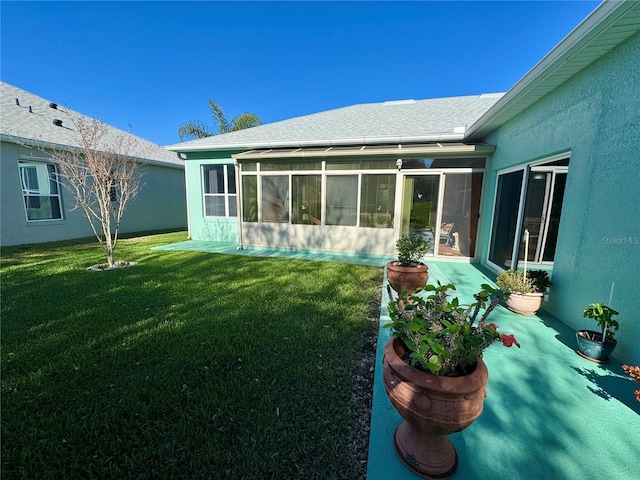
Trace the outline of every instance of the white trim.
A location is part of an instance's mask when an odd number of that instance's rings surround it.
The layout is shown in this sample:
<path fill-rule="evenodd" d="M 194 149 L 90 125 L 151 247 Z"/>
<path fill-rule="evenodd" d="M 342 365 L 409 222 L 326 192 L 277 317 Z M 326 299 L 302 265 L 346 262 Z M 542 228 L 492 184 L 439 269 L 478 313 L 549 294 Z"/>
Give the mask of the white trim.
<path fill-rule="evenodd" d="M 395 136 L 339 138 L 329 139 L 298 139 L 274 141 L 250 141 L 239 143 L 217 144 L 200 144 L 196 145 L 180 144 L 164 147 L 168 150 L 178 152 L 213 151 L 217 150 L 252 149 L 302 148 L 309 147 L 332 147 L 358 145 L 404 144 L 411 143 L 458 142 L 462 141 L 466 138 L 464 133 L 439 133 L 419 136 Z"/>
<path fill-rule="evenodd" d="M 535 89 L 549 81 L 553 89 L 553 79 L 559 76 L 566 77 L 575 75 L 586 65 L 582 57 L 590 64 L 638 31 L 637 26 L 632 25 L 626 26 L 621 23 L 621 27 L 626 36 L 611 27 L 630 10 L 637 7 L 638 1 L 625 1 L 611 0 L 603 2 L 562 40 L 478 119 L 467 130 L 466 139 L 483 138 L 515 115 L 547 94 L 549 89 L 542 88 L 537 93 Z M 609 50 L 604 50 L 601 45 L 609 45 Z M 596 44 L 592 50 L 588 50 L 592 43 Z M 511 106 L 515 107 L 512 112 L 508 112 Z M 498 119 L 496 126 L 491 124 Z M 506 116 L 500 121 L 500 115 Z M 595 55 L 593 49 L 597 49 Z M 530 100 L 525 98 L 531 96 Z"/>

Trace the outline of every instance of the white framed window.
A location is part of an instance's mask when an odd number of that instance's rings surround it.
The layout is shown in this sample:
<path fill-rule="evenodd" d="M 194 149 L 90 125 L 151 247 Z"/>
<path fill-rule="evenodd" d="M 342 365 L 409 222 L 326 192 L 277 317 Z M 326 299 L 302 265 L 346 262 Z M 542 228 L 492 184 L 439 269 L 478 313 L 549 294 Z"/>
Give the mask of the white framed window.
<path fill-rule="evenodd" d="M 205 217 L 237 217 L 237 200 L 235 174 L 235 170 L 234 165 L 226 164 L 224 165 L 202 165 L 202 172 L 204 207 Z"/>
<path fill-rule="evenodd" d="M 61 197 L 60 193 L 57 167 L 53 164 L 34 162 L 19 161 L 19 171 L 26 216 L 28 221 L 41 221 L 62 220 Z"/>
<path fill-rule="evenodd" d="M 564 153 L 537 162 L 498 172 L 491 234 L 489 248 L 489 263 L 500 269 L 516 268 L 526 260 L 531 265 L 553 265 L 562 210 L 562 206 L 570 160 L 569 154 Z M 525 232 L 528 232 L 528 250 L 526 249 Z"/>

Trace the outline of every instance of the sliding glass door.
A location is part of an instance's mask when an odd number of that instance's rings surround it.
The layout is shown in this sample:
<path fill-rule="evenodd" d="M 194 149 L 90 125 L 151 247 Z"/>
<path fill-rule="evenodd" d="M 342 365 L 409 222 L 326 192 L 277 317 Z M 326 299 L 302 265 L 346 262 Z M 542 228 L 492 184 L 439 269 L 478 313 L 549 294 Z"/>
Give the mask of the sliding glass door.
<path fill-rule="evenodd" d="M 568 158 L 533 166 L 510 172 L 499 174 L 497 187 L 489 255 L 490 262 L 503 269 L 516 268 L 526 260 L 528 264 L 551 265 L 554 259 L 568 169 Z M 525 245 L 525 232 L 528 232 L 528 250 Z"/>
<path fill-rule="evenodd" d="M 553 262 L 557 240 L 558 230 L 567 174 L 566 168 L 533 167 L 529 173 L 524 210 L 524 217 L 518 258 L 519 262 L 524 262 L 526 253 L 528 263 L 539 264 Z M 529 232 L 529 240 L 528 251 L 525 246 L 524 231 Z"/>
<path fill-rule="evenodd" d="M 489 260 L 500 268 L 507 269 L 512 268 L 514 243 L 517 225 L 524 170 L 520 170 L 499 175 L 494 212 L 494 216 L 489 255 Z"/>

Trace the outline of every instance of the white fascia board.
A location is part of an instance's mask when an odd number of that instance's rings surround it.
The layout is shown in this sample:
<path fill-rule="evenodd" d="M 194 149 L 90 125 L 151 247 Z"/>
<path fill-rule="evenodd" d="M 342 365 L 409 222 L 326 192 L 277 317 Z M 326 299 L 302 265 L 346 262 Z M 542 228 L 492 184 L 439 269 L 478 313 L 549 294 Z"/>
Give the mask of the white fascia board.
<path fill-rule="evenodd" d="M 506 107 L 526 94 L 529 88 L 549 75 L 560 64 L 568 57 L 580 49 L 602 30 L 606 28 L 610 23 L 633 7 L 633 1 L 627 2 L 608 0 L 601 3 L 587 18 L 576 27 L 554 48 L 528 72 L 473 124 L 468 129 L 465 139 L 474 139 L 479 131 L 482 137 L 492 131 L 482 132 L 497 113 L 501 112 Z"/>
<path fill-rule="evenodd" d="M 287 148 L 322 147 L 357 145 L 393 144 L 443 142 L 462 141 L 465 137 L 465 133 L 444 133 L 422 136 L 400 136 L 378 137 L 347 138 L 324 140 L 309 140 L 273 141 L 226 144 L 210 145 L 184 146 L 176 145 L 165 147 L 169 150 L 177 152 L 192 152 L 217 150 Z"/>

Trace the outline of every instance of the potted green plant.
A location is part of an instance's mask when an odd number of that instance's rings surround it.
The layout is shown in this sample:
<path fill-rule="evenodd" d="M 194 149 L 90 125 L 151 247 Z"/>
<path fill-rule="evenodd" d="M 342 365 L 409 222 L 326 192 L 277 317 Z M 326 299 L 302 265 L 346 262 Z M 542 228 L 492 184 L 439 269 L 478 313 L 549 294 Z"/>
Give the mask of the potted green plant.
<path fill-rule="evenodd" d="M 500 301 L 501 292 L 482 284 L 482 290 L 474 296 L 475 302 L 467 306 L 462 306 L 457 298 L 449 299 L 447 291 L 455 289 L 454 285 L 437 282 L 437 286 L 425 285 L 425 292 L 430 293 L 427 297 L 405 294 L 388 304 L 390 322 L 383 327 L 392 328 L 393 335 L 384 346 L 383 379 L 387 394 L 392 404 L 406 421 L 395 430 L 394 447 L 403 463 L 416 474 L 429 478 L 445 478 L 453 474 L 457 466 L 457 452 L 446 435 L 467 428 L 482 412 L 489 372 L 482 358 L 483 351 L 494 342 L 499 340 L 506 346 L 520 346 L 514 335 L 499 334 L 497 325 L 487 323 L 487 318 Z"/>
<path fill-rule="evenodd" d="M 615 332 L 619 327 L 619 322 L 612 317 L 619 314 L 619 312 L 601 303 L 591 303 L 583 312 L 583 317 L 595 320 L 598 324 L 601 332 L 585 329 L 575 332 L 578 345 L 578 353 L 585 358 L 598 363 L 605 363 L 609 361 L 609 356 L 612 352 L 617 344 L 615 338 Z"/>
<path fill-rule="evenodd" d="M 522 315 L 533 315 L 540 309 L 545 294 L 551 283 L 547 272 L 543 270 L 535 270 L 528 273 L 521 271 L 510 269 L 505 271 L 500 272 L 496 281 L 497 286 L 505 293 L 505 302 L 509 310 Z"/>
<path fill-rule="evenodd" d="M 431 246 L 431 241 L 418 234 L 408 234 L 400 237 L 396 243 L 397 259 L 387 263 L 387 278 L 388 282 L 395 291 L 400 294 L 404 291 L 411 293 L 415 293 L 427 284 L 428 278 L 428 266 L 419 260 L 427 253 Z"/>

